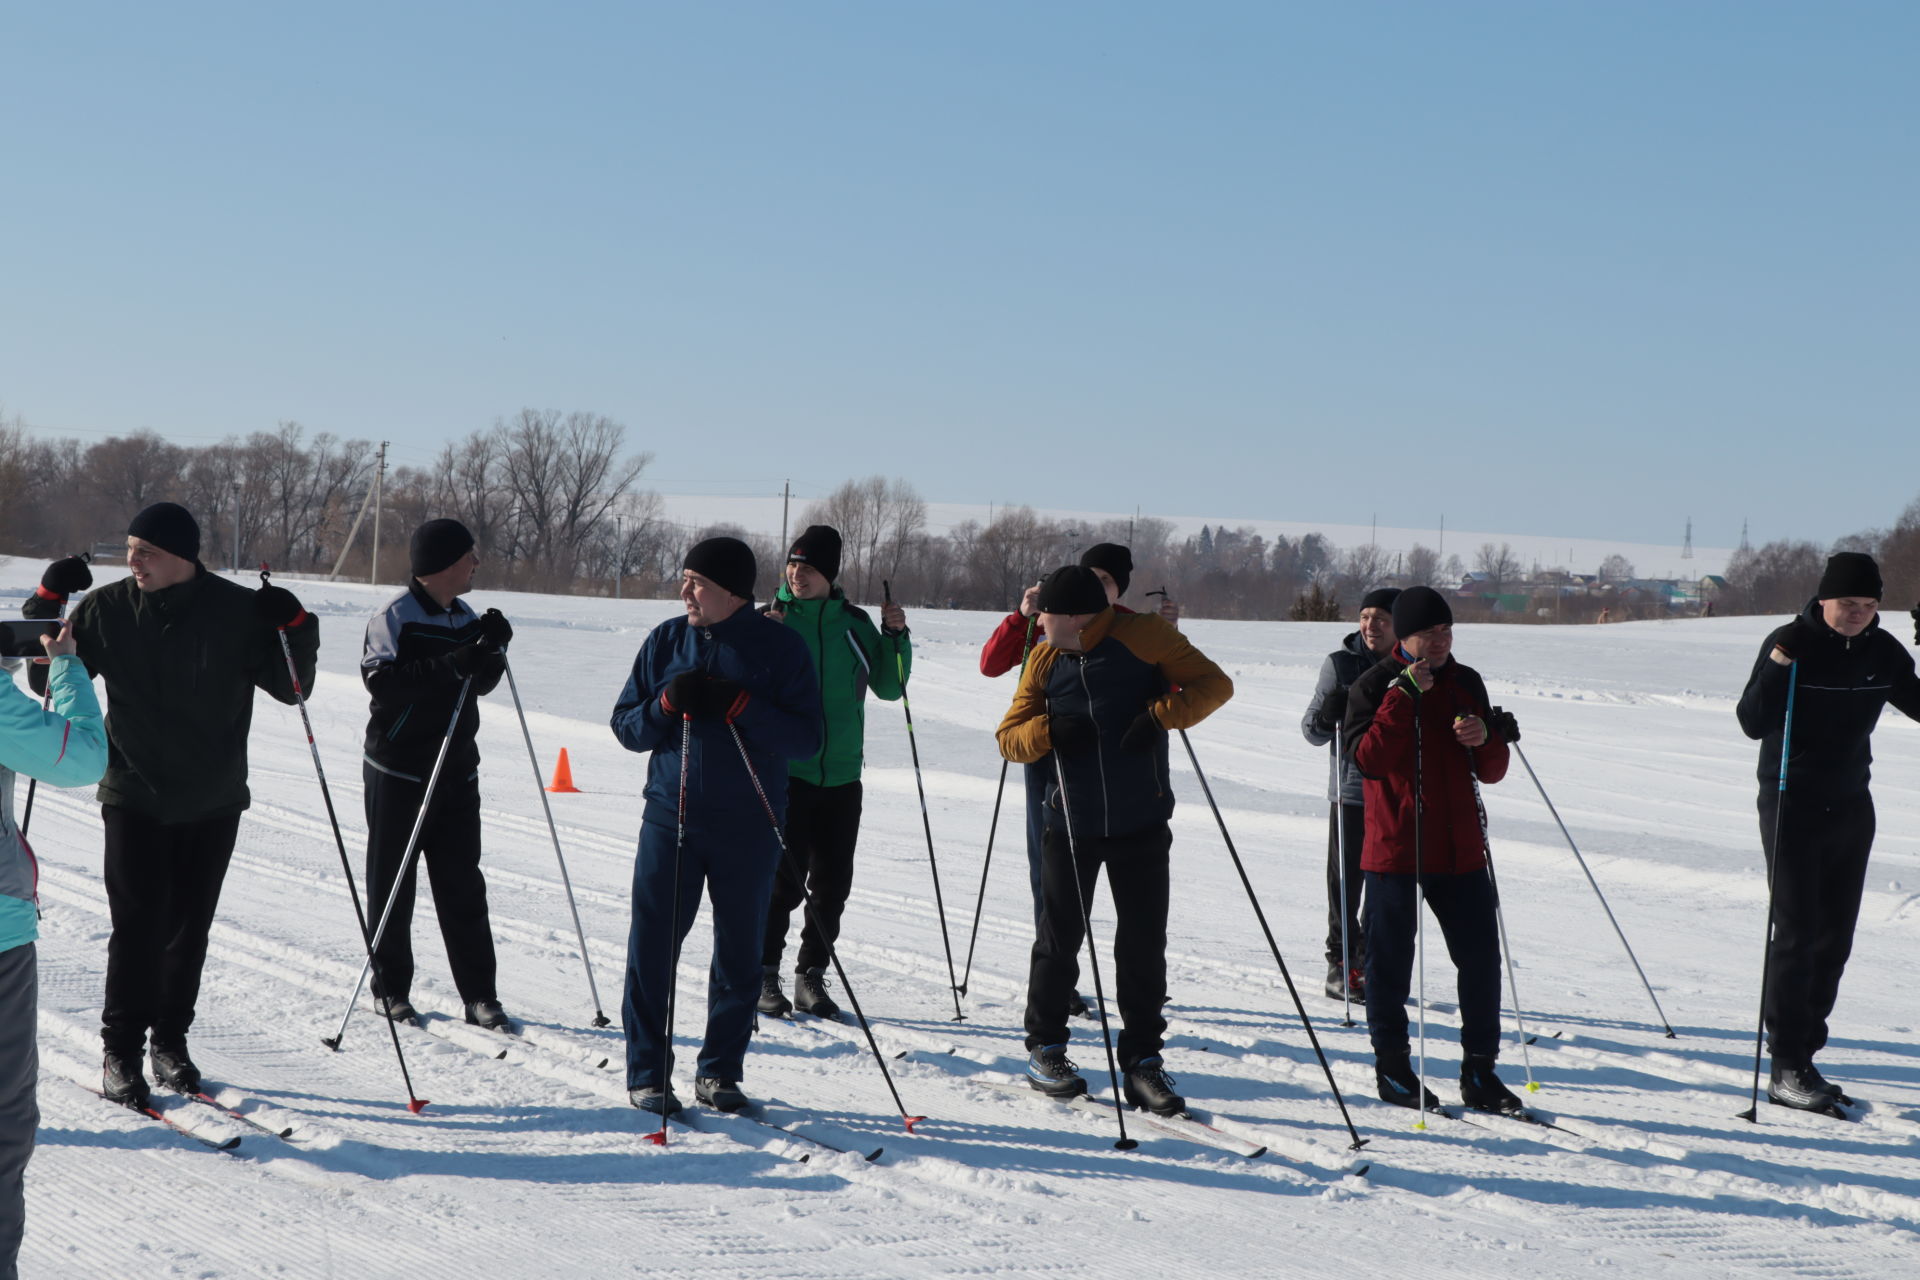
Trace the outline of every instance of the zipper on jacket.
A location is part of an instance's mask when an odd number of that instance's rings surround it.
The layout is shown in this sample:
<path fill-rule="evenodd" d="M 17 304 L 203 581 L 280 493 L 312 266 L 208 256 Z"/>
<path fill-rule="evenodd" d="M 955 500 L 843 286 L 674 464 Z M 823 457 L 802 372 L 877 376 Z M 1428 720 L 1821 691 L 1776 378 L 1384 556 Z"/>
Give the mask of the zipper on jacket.
<path fill-rule="evenodd" d="M 822 739 L 818 761 L 819 785 L 825 787 L 827 755 L 830 742 L 831 722 L 825 707 L 826 666 L 824 636 L 824 606 L 816 610 L 816 644 L 815 648 L 818 677 L 822 692 Z"/>
<path fill-rule="evenodd" d="M 1097 721 L 1094 721 L 1097 766 L 1099 773 L 1102 794 L 1103 816 L 1103 837 L 1110 837 L 1110 806 L 1104 764 L 1104 749 L 1100 741 Z M 1081 654 L 1076 660 L 1086 701 L 1089 720 L 1093 721 L 1093 700 L 1085 672 L 1085 655 Z"/>

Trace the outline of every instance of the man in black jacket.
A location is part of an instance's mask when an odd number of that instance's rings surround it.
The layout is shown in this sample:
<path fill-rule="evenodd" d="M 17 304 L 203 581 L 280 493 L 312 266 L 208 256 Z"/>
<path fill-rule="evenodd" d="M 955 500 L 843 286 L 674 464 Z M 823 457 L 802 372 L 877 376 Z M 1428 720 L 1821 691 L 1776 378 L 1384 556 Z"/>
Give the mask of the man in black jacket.
<path fill-rule="evenodd" d="M 246 749 L 256 687 L 287 705 L 299 700 L 279 638 L 286 635 L 302 687 L 313 689 L 318 624 L 283 587 L 250 590 L 208 572 L 199 562 L 200 532 L 190 512 L 164 501 L 141 510 L 127 526 L 128 577 L 88 593 L 72 614 L 73 636 L 89 673 L 105 679 L 108 697 L 109 763 L 98 790 L 104 826 L 104 877 L 112 919 L 102 1019 L 103 1090 L 111 1100 L 141 1108 L 150 1104 L 140 1058 L 149 1042 L 155 1078 L 180 1092 L 198 1092 L 201 1075 L 187 1052 L 210 928 L 238 832 L 239 816 L 249 805 Z M 53 564 L 26 610 L 29 616 L 57 616 L 79 577 L 71 560 Z"/>
<path fill-rule="evenodd" d="M 1330 814 L 1327 859 L 1328 927 L 1325 946 L 1328 970 L 1324 992 L 1333 999 L 1364 999 L 1364 946 L 1359 922 L 1362 896 L 1361 850 L 1364 838 L 1364 799 L 1362 779 L 1332 748 L 1345 713 L 1349 690 L 1360 675 L 1391 653 L 1397 641 L 1392 618 L 1393 605 L 1400 593 L 1397 588 L 1379 587 L 1362 597 L 1358 629 L 1345 637 L 1340 648 L 1327 654 L 1302 721 L 1302 733 L 1311 745 L 1330 748 Z"/>
<path fill-rule="evenodd" d="M 366 871 L 370 927 L 375 927 L 408 853 L 408 840 L 420 814 L 429 778 L 444 741 L 447 755 L 421 826 L 418 855 L 427 865 L 441 931 L 467 1022 L 498 1030 L 510 1026 L 497 998 L 495 961 L 481 857 L 478 731 L 478 699 L 495 688 L 503 676 L 511 626 L 496 609 L 479 616 L 458 597 L 470 591 L 479 560 L 471 533 L 456 520 L 441 519 L 425 522 L 411 537 L 411 582 L 368 625 L 360 674 L 371 697 L 363 770 L 369 836 Z M 374 995 L 387 997 L 386 1011 L 396 1020 L 413 1021 L 419 1016 L 409 997 L 414 968 L 410 934 L 417 868 L 409 865 L 375 958 Z"/>
<path fill-rule="evenodd" d="M 1889 701 L 1910 718 L 1920 719 L 1920 684 L 1910 652 L 1877 623 L 1882 584 L 1877 564 L 1864 553 L 1844 552 L 1830 557 L 1815 598 L 1797 618 L 1773 631 L 1763 644 L 1737 708 L 1742 730 L 1762 743 L 1758 766 L 1760 831 L 1771 877 L 1772 935 L 1762 1008 L 1772 1054 L 1770 1101 L 1805 1110 L 1830 1110 L 1843 1093 L 1823 1077 L 1811 1060 L 1828 1042 L 1828 1022 L 1850 951 L 1875 829 L 1875 810 L 1869 789 L 1872 731 Z M 1786 787 L 1779 780 L 1789 687 L 1794 701 Z"/>

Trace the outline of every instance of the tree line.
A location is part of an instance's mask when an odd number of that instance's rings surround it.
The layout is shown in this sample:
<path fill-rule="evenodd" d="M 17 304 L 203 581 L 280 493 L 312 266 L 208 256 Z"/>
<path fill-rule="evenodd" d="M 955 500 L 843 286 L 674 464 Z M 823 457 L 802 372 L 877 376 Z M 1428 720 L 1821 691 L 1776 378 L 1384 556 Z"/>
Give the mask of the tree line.
<path fill-rule="evenodd" d="M 376 524 L 381 580 L 402 581 L 410 531 L 426 519 L 449 515 L 469 525 L 482 549 L 489 586 L 578 594 L 672 595 L 686 549 L 700 538 L 727 532 L 750 542 L 764 567 L 760 591 L 770 594 L 782 552 L 776 533 L 668 521 L 659 493 L 639 486 L 653 455 L 628 448 L 626 426 L 598 413 L 526 409 L 443 447 L 430 465 L 380 470 L 375 442 L 309 432 L 297 422 L 199 447 L 180 446 L 146 430 L 89 443 L 33 435 L 21 421 L 0 416 L 0 546 L 14 554 L 54 556 L 120 540 L 129 514 L 156 500 L 178 500 L 200 520 L 206 564 L 271 564 L 278 570 L 367 578 L 372 568 Z M 1378 584 L 1454 586 L 1471 568 L 1493 594 L 1530 589 L 1522 564 L 1507 544 L 1484 544 L 1466 561 L 1420 544 L 1401 554 L 1370 544 L 1342 549 L 1318 533 L 1268 538 L 1247 526 L 1208 525 L 1181 539 L 1166 520 L 1048 518 L 1020 505 L 939 533 L 928 531 L 926 502 L 902 478 L 876 475 L 848 481 L 800 511 L 788 535 L 811 523 L 831 524 L 844 536 L 841 584 L 854 600 L 876 602 L 888 589 L 903 605 L 994 610 L 1013 608 L 1025 587 L 1097 541 L 1131 546 L 1135 565 L 1128 602 L 1147 609 L 1165 589 L 1193 616 L 1247 620 L 1351 617 L 1361 595 Z M 1735 552 L 1713 604 L 1719 613 L 1785 613 L 1804 604 L 1830 550 L 1865 550 L 1880 559 L 1890 600 L 1920 599 L 1920 498 L 1888 528 L 1864 530 L 1828 547 L 1787 539 Z M 1597 615 L 1603 596 L 1559 600 L 1550 620 L 1579 621 Z M 1633 567 L 1615 555 L 1601 565 L 1601 580 L 1624 584 Z M 1652 615 L 1664 605 L 1616 606 L 1613 617 Z"/>

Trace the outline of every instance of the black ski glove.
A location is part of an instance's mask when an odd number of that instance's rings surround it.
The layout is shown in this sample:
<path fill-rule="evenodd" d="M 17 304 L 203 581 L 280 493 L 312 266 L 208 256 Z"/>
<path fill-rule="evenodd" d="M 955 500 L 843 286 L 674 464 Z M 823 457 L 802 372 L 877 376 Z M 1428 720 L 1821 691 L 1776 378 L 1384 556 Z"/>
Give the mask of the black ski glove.
<path fill-rule="evenodd" d="M 44 593 L 55 597 L 64 598 L 78 591 L 90 589 L 94 581 L 87 560 L 77 554 L 53 561 L 44 572 L 39 585 Z"/>
<path fill-rule="evenodd" d="M 1150 752 L 1166 734 L 1150 709 L 1143 712 L 1131 722 L 1121 739 L 1120 746 L 1125 751 L 1137 753 Z"/>
<path fill-rule="evenodd" d="M 480 632 L 480 642 L 486 647 L 496 651 L 504 649 L 510 642 L 513 636 L 513 628 L 505 616 L 496 608 L 490 608 L 479 618 Z"/>
<path fill-rule="evenodd" d="M 1098 741 L 1098 729 L 1091 717 L 1070 713 L 1049 713 L 1049 734 L 1052 750 L 1073 754 L 1094 748 Z"/>
<path fill-rule="evenodd" d="M 1490 709 L 1485 721 L 1491 735 L 1506 743 L 1510 744 L 1518 742 L 1521 736 L 1515 716 L 1502 708 L 1495 706 Z"/>
<path fill-rule="evenodd" d="M 685 671 L 674 677 L 661 697 L 662 708 L 671 715 L 684 715 L 695 720 L 722 720 L 731 723 L 745 707 L 749 699 L 739 682 L 721 677 L 714 677 L 703 671 Z"/>
<path fill-rule="evenodd" d="M 448 655 L 448 660 L 456 674 L 464 678 L 483 678 L 489 674 L 490 667 L 497 668 L 499 656 L 497 652 L 487 650 L 479 639 L 454 648 Z"/>
<path fill-rule="evenodd" d="M 1335 685 L 1324 697 L 1317 712 L 1315 723 L 1317 729 L 1322 733 L 1331 734 L 1343 721 L 1348 700 L 1348 690 L 1346 686 Z"/>
<path fill-rule="evenodd" d="M 1797 617 L 1775 637 L 1774 646 L 1780 649 L 1791 659 L 1796 661 L 1812 655 L 1821 637 L 1821 627 L 1802 615 Z"/>
<path fill-rule="evenodd" d="M 283 630 L 297 625 L 307 616 L 298 599 L 290 591 L 268 583 L 254 591 L 254 604 L 257 617 L 268 626 Z"/>

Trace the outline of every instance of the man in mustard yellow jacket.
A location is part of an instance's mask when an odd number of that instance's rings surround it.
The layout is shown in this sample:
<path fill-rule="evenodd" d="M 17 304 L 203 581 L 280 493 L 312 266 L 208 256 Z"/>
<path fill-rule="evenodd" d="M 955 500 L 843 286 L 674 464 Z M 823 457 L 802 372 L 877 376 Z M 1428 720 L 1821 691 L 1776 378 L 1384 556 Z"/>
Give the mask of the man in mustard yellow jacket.
<path fill-rule="evenodd" d="M 1083 912 L 1104 863 L 1116 912 L 1115 995 L 1123 1025 L 1118 1048 L 1129 1103 L 1165 1115 L 1185 1108 L 1163 1066 L 1166 925 L 1169 897 L 1170 818 L 1175 805 L 1168 764 L 1168 731 L 1196 725 L 1233 696 L 1231 680 L 1176 629 L 1155 614 L 1116 614 L 1092 569 L 1068 565 L 1043 582 L 1037 607 L 1047 640 L 1035 648 L 997 735 L 1002 753 L 1017 764 L 1041 763 L 1049 776 L 1042 858 L 1042 910 L 1032 954 L 1025 1020 L 1029 1084 L 1056 1097 L 1073 1096 L 1087 1087 L 1066 1055 L 1067 1009 L 1078 976 L 1077 953 L 1084 936 Z"/>

